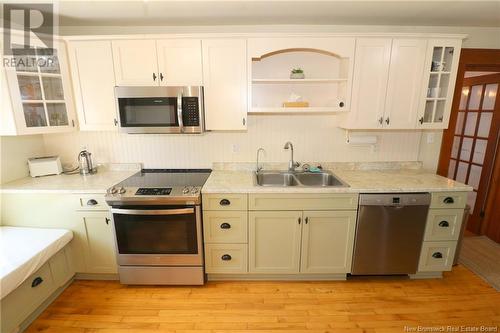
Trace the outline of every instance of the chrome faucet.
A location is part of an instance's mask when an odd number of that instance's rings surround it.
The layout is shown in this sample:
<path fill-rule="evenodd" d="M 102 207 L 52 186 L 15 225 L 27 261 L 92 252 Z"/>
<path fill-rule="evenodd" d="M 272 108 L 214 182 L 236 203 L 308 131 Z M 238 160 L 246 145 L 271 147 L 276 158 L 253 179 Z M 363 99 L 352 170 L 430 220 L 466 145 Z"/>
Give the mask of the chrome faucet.
<path fill-rule="evenodd" d="M 259 166 L 259 158 L 260 152 L 264 153 L 265 155 L 265 151 L 262 147 L 257 150 L 256 167 L 256 171 L 257 173 L 261 171 L 263 167 L 261 166 Z"/>
<path fill-rule="evenodd" d="M 300 163 L 298 162 L 294 162 L 294 160 L 293 153 L 294 155 L 293 144 L 289 141 L 285 143 L 284 149 L 290 149 L 291 153 L 291 157 L 289 161 L 288 167 L 288 171 L 292 172 L 296 170 L 294 169 L 300 166 Z"/>

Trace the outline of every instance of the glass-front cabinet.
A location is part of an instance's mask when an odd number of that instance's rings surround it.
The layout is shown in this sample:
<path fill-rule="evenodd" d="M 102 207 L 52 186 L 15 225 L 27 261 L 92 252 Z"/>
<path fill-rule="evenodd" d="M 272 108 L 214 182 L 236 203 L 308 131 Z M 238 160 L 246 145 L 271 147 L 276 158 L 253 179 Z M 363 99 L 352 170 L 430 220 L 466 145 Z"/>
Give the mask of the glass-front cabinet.
<path fill-rule="evenodd" d="M 64 44 L 60 42 L 54 41 L 54 48 L 37 47 L 28 51 L 22 49 L 14 50 L 9 62 L 10 66 L 5 67 L 12 104 L 12 112 L 15 122 L 16 134 L 34 134 L 73 131 L 75 127 L 73 104 L 72 98 Z"/>
<path fill-rule="evenodd" d="M 458 66 L 461 44 L 461 40 L 457 39 L 430 39 L 428 45 L 421 98 L 417 123 L 417 129 L 421 128 L 426 129 L 444 129 L 448 127 L 449 118 L 451 109 Z"/>

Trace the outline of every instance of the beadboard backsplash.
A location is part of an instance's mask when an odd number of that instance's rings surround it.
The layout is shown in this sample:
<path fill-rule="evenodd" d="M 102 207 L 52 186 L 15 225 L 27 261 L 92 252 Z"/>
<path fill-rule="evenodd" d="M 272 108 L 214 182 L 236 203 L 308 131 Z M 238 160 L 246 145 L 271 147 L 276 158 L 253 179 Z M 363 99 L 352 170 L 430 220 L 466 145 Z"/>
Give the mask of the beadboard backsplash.
<path fill-rule="evenodd" d="M 266 162 L 281 162 L 288 161 L 290 153 L 282 148 L 287 140 L 294 144 L 295 160 L 300 161 L 362 162 L 371 161 L 418 161 L 421 132 L 417 131 L 386 131 L 356 132 L 356 134 L 376 135 L 379 141 L 373 150 L 370 146 L 355 146 L 347 144 L 345 131 L 337 127 L 336 117 L 329 115 L 261 115 L 248 117 L 248 130 L 244 132 L 210 132 L 200 135 L 134 135 L 115 132 L 80 132 L 43 135 L 46 153 L 60 155 L 63 163 L 76 165 L 77 153 L 85 146 L 93 155 L 94 161 L 100 163 L 143 163 L 145 168 L 210 168 L 213 162 L 255 162 L 258 147 L 262 147 L 267 151 L 262 160 Z"/>

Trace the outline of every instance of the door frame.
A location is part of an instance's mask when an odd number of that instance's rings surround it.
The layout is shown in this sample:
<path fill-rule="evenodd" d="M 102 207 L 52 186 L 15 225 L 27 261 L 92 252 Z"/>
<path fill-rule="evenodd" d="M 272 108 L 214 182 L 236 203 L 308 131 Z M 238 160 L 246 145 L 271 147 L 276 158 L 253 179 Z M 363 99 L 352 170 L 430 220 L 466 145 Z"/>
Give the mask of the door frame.
<path fill-rule="evenodd" d="M 441 176 L 447 177 L 449 164 L 452 149 L 456 123 L 458 115 L 458 110 L 460 103 L 462 88 L 464 81 L 464 75 L 466 71 L 487 71 L 500 72 L 500 50 L 494 49 L 461 49 L 457 75 L 448 129 L 443 132 L 442 142 L 437 172 Z M 485 234 L 488 228 L 488 223 L 482 223 L 488 219 L 485 217 L 480 223 L 468 224 L 469 230 L 479 234 Z M 492 173 L 491 169 L 496 165 L 494 160 L 489 165 L 485 165 L 483 172 L 488 173 Z M 493 144 L 487 147 L 486 155 L 493 154 L 495 148 Z M 484 196 L 477 195 L 476 202 L 483 202 Z M 493 132 L 500 130 L 494 126 L 489 130 Z M 486 209 L 485 216 L 486 217 L 491 209 Z M 497 97 L 496 104 L 499 103 L 500 98 Z"/>

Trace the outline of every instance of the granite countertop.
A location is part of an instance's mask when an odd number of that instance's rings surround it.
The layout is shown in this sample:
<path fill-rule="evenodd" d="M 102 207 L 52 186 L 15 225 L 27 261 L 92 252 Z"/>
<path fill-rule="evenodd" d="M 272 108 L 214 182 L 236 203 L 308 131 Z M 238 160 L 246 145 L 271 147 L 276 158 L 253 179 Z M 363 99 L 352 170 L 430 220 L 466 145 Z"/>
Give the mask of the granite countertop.
<path fill-rule="evenodd" d="M 452 191 L 472 191 L 472 187 L 441 176 L 429 173 L 418 169 L 368 170 L 341 170 L 339 169 L 332 172 L 345 182 L 351 186 L 347 187 L 335 187 L 331 188 L 323 187 L 269 187 L 259 186 L 255 184 L 255 177 L 253 171 L 214 170 L 202 189 L 202 193 L 361 193 L 402 192 L 429 192 Z"/>
<path fill-rule="evenodd" d="M 83 176 L 79 174 L 65 174 L 41 177 L 27 177 L 4 184 L 0 185 L 0 193 L 8 194 L 13 193 L 106 193 L 107 189 L 129 177 L 140 170 L 140 164 L 128 164 L 126 165 L 118 165 L 102 166 L 98 167 L 98 172 L 95 174 Z"/>

